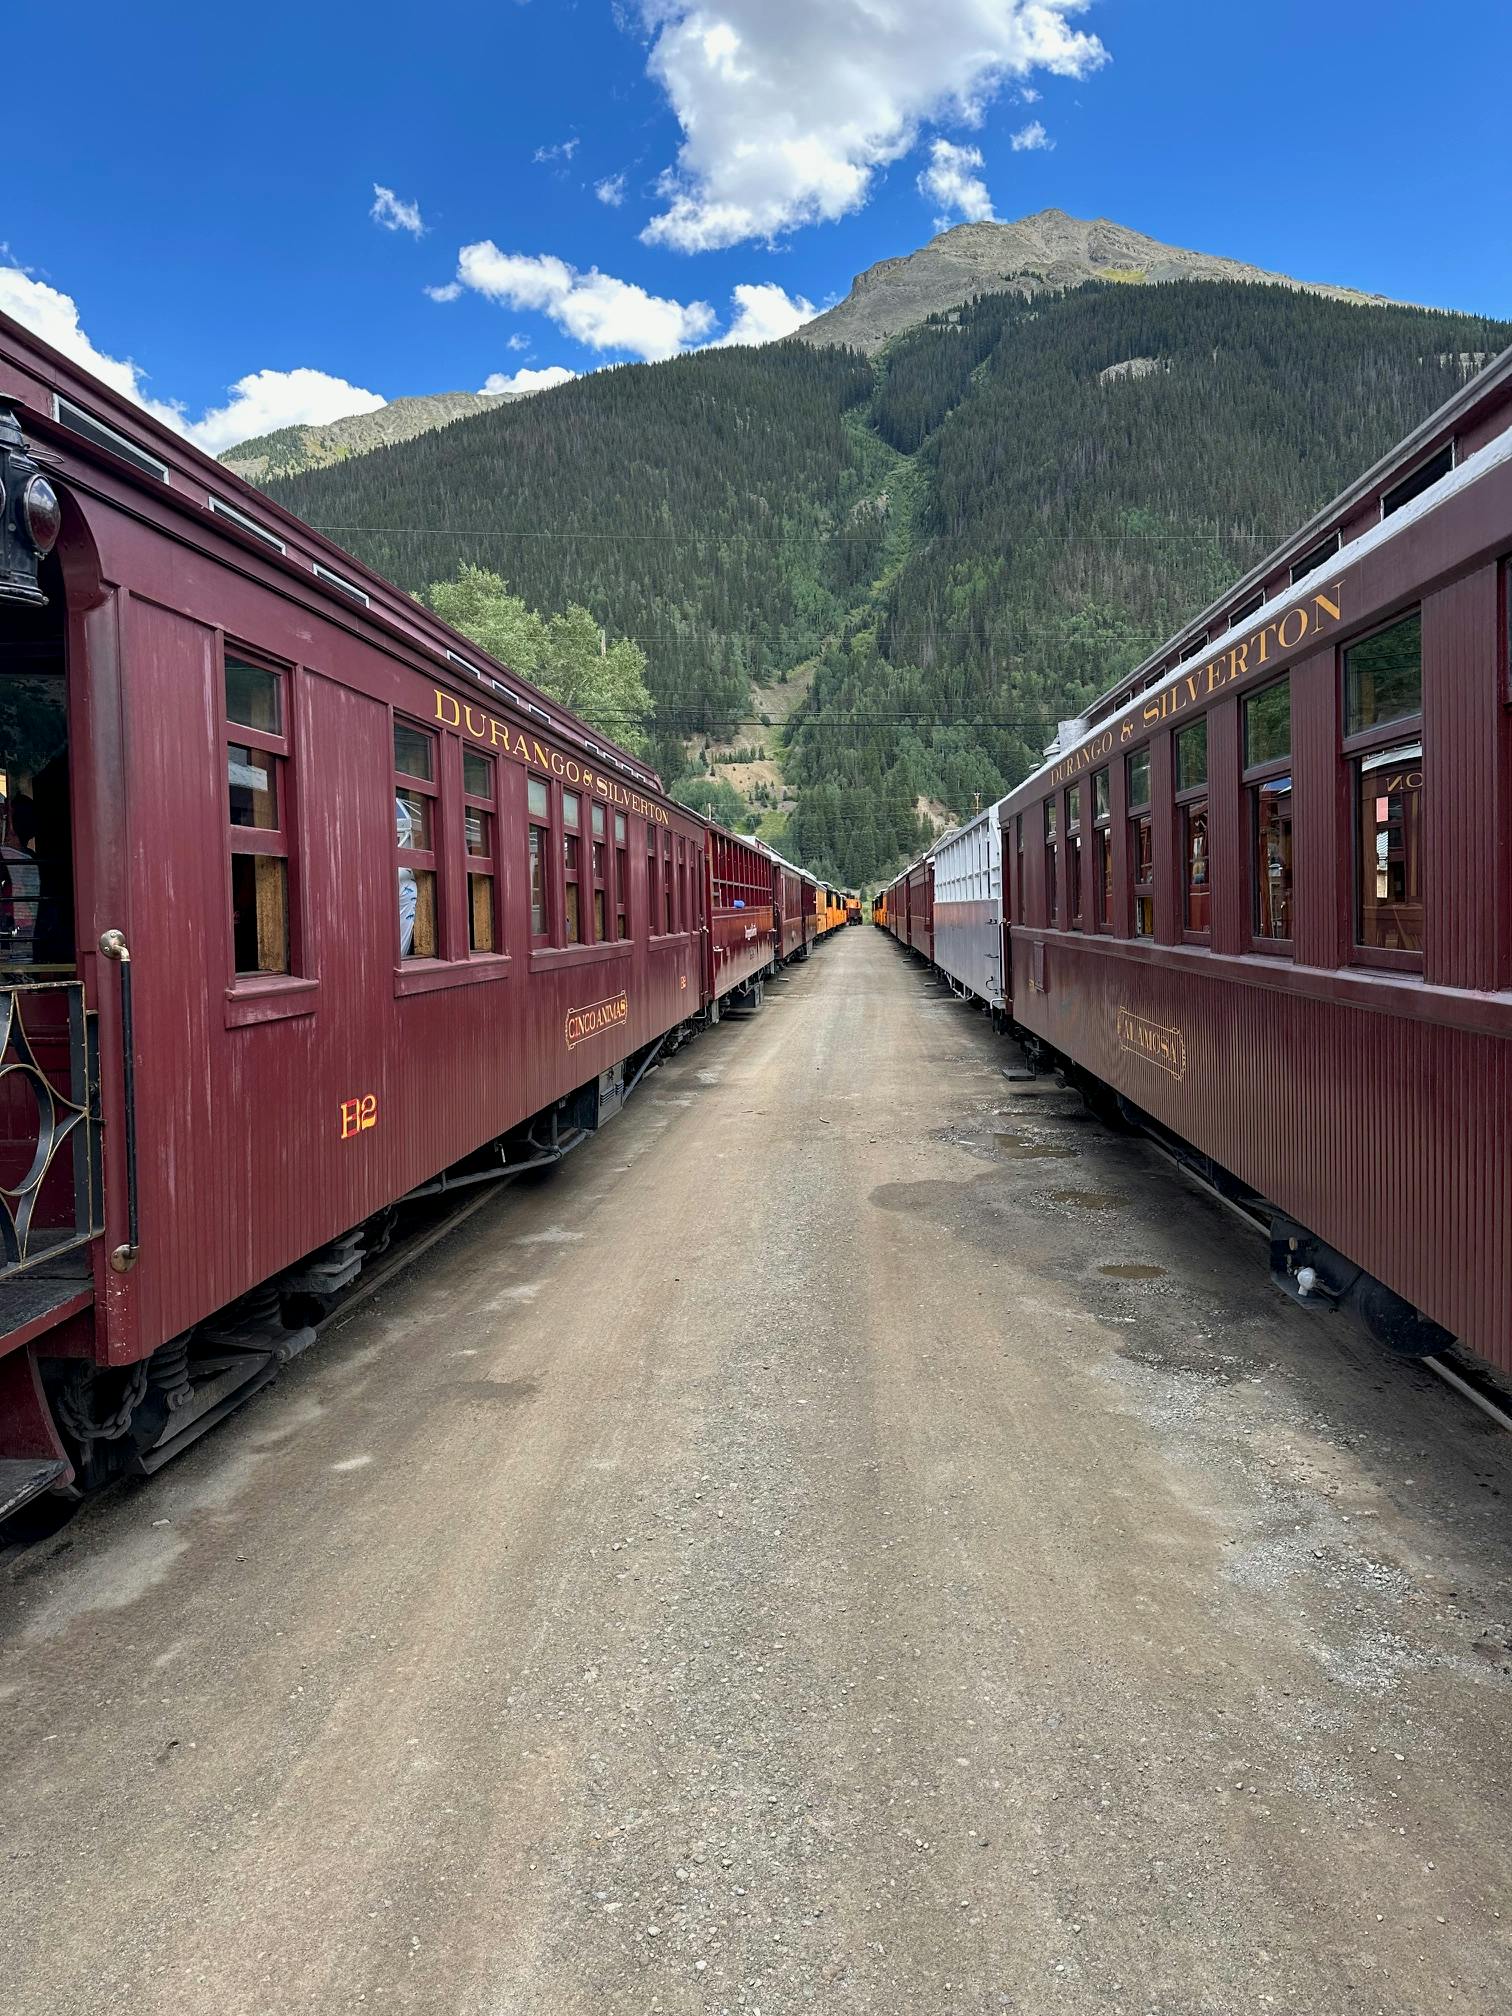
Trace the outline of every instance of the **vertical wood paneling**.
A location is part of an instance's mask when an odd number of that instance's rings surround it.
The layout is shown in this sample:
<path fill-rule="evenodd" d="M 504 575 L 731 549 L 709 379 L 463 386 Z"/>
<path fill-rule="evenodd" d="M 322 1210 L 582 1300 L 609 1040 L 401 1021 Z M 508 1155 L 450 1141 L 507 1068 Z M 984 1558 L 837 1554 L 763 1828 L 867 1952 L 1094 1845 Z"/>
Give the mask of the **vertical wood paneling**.
<path fill-rule="evenodd" d="M 1241 767 L 1239 701 L 1229 696 L 1207 709 L 1208 741 L 1210 878 L 1212 883 L 1211 912 L 1211 943 L 1216 952 L 1238 953 L 1248 949 L 1250 934 L 1250 882 L 1249 839 L 1245 815 L 1247 808 L 1239 783 Z"/>
<path fill-rule="evenodd" d="M 1499 676 L 1498 585 L 1495 568 L 1483 568 L 1423 599 L 1425 895 L 1425 979 L 1444 985 L 1489 990 L 1504 983 L 1507 815 L 1507 710 Z"/>
<path fill-rule="evenodd" d="M 1014 1014 L 1025 1023 L 1449 1329 L 1486 1359 L 1512 1373 L 1512 1292 L 1507 1247 L 1512 1210 L 1512 1072 L 1506 1040 L 1323 999 L 1298 996 L 1081 946 L 1074 939 L 1057 943 L 1056 986 L 1048 995 L 1022 993 Z M 1116 1012 L 1120 1005 L 1182 1035 L 1187 1066 L 1180 1079 L 1119 1046 Z"/>
<path fill-rule="evenodd" d="M 1291 673 L 1291 725 L 1294 816 L 1293 849 L 1294 956 L 1299 965 L 1332 966 L 1339 963 L 1339 910 L 1341 884 L 1347 884 L 1349 872 L 1348 828 L 1341 835 L 1338 683 L 1333 649 L 1328 649 L 1298 663 Z"/>

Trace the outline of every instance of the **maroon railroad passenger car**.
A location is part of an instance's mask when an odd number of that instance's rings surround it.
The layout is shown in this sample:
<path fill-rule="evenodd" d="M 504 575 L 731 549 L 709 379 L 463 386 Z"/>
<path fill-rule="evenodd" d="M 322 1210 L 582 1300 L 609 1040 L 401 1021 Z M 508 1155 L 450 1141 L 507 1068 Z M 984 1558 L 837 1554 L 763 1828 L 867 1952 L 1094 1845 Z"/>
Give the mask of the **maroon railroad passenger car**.
<path fill-rule="evenodd" d="M 771 868 L 777 957 L 780 964 L 807 957 L 816 932 L 816 922 L 812 880 L 792 865 L 767 849 Z"/>
<path fill-rule="evenodd" d="M 932 854 L 927 854 L 909 868 L 907 875 L 908 911 L 908 933 L 906 942 L 931 965 L 934 957 L 933 937 L 934 867 Z"/>
<path fill-rule="evenodd" d="M 776 955 L 777 934 L 774 919 L 774 878 L 771 858 L 754 843 L 712 826 L 706 835 L 709 923 L 706 992 L 713 1017 L 738 1004 L 760 1006 L 764 979 L 772 971 Z"/>
<path fill-rule="evenodd" d="M 144 1466 L 310 1336 L 281 1322 L 279 1291 L 349 1280 L 394 1202 L 470 1157 L 469 1171 L 555 1154 L 616 1110 L 633 1068 L 704 1005 L 704 823 L 664 795 L 655 776 L 156 421 L 0 317 L 0 702 L 0 987 L 6 1064 L 0 1091 L 0 1512 L 41 1489 Z"/>
<path fill-rule="evenodd" d="M 1382 1340 L 1404 1351 L 1437 1349 L 1447 1333 L 1512 1372 L 1512 719 L 1508 637 L 1512 512 L 1512 351 L 1103 701 L 1002 806 L 1012 958 L 1012 1013 L 1021 1030 L 1203 1157 L 1218 1185 L 1270 1218 L 1276 1278 L 1313 1302 L 1353 1304 Z"/>

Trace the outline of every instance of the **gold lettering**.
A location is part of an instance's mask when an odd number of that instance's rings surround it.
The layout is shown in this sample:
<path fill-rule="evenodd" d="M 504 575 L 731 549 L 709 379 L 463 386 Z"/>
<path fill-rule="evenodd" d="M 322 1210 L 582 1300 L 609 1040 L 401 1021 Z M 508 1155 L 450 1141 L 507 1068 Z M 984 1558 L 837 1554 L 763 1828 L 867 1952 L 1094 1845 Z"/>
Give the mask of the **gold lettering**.
<path fill-rule="evenodd" d="M 1341 620 L 1341 600 L 1336 602 L 1320 591 L 1313 595 L 1314 606 L 1326 612 L 1336 621 Z M 1333 585 L 1333 595 L 1341 597 L 1342 581 Z"/>
<path fill-rule="evenodd" d="M 490 731 L 489 739 L 492 746 L 499 747 L 501 730 L 504 749 L 508 752 L 509 748 L 509 730 L 507 725 L 493 718 L 489 723 Z"/>
<path fill-rule="evenodd" d="M 1233 666 L 1231 677 L 1236 680 L 1243 677 L 1247 669 L 1249 644 L 1247 640 L 1235 645 L 1231 654 Z"/>
<path fill-rule="evenodd" d="M 462 709 L 463 720 L 467 733 L 480 740 L 484 740 L 488 718 L 480 712 L 476 713 L 470 704 Z"/>
<path fill-rule="evenodd" d="M 1309 625 L 1308 612 L 1303 608 L 1296 608 L 1287 612 L 1280 621 L 1277 631 L 1278 642 L 1283 650 L 1289 650 L 1295 647 L 1306 635 Z M 1286 626 L 1295 617 L 1300 626 L 1294 637 L 1288 639 L 1286 635 Z"/>
<path fill-rule="evenodd" d="M 550 768 L 550 757 L 538 740 L 533 742 L 534 757 L 537 764 L 543 769 Z"/>
<path fill-rule="evenodd" d="M 1258 635 L 1256 640 L 1259 646 L 1259 662 L 1262 664 L 1266 663 L 1269 655 L 1266 642 L 1267 638 L 1274 629 L 1275 625 L 1267 625 Z"/>
<path fill-rule="evenodd" d="M 454 727 L 460 725 L 461 711 L 460 704 L 456 697 L 436 688 L 436 719 L 446 725 Z M 453 710 L 449 718 L 446 712 L 448 705 Z"/>

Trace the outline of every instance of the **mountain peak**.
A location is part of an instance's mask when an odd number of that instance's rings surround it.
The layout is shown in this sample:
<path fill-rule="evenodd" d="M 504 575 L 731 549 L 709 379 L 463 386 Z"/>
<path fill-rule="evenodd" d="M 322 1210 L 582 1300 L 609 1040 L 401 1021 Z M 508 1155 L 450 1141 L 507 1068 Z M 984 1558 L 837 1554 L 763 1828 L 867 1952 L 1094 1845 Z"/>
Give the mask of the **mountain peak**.
<path fill-rule="evenodd" d="M 1247 263 L 1166 244 L 1106 217 L 1086 221 L 1053 206 L 1015 221 L 985 220 L 950 226 L 913 254 L 883 260 L 856 277 L 847 299 L 803 327 L 800 338 L 813 344 L 838 343 L 875 353 L 894 335 L 979 294 L 999 292 L 1033 293 L 1074 287 L 1098 279 L 1135 284 L 1180 280 L 1221 280 L 1286 286 L 1356 303 L 1386 299 L 1327 283 L 1301 281 Z"/>

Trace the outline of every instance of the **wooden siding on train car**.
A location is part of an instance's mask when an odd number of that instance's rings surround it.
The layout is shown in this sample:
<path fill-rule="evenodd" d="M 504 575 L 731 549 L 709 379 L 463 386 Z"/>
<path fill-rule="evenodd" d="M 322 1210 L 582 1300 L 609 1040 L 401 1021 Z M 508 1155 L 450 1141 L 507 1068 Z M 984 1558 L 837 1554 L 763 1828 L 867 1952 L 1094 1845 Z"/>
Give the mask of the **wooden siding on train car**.
<path fill-rule="evenodd" d="M 108 1280 L 108 1355 L 118 1363 L 176 1334 L 696 1012 L 703 988 L 696 930 L 648 931 L 646 818 L 626 810 L 632 940 L 531 947 L 525 783 L 539 749 L 565 778 L 600 769 L 582 750 L 375 640 L 344 606 L 313 613 L 142 520 L 91 501 L 82 507 L 100 550 L 121 666 L 122 730 L 118 755 L 105 743 L 80 791 L 112 810 L 96 844 L 117 849 L 125 867 L 108 920 L 133 946 L 142 1253 L 134 1270 Z M 476 721 L 504 721 L 532 760 L 496 757 L 501 957 L 408 963 L 397 958 L 392 720 L 396 711 L 435 732 L 444 767 L 461 764 L 452 698 Z M 300 971 L 292 976 L 234 977 L 230 958 L 222 636 L 288 669 L 294 799 L 290 860 L 301 912 Z M 613 781 L 696 861 L 703 827 L 690 812 Z M 458 800 L 441 805 L 445 874 L 464 875 Z M 102 1054 L 108 1134 L 119 1138 L 118 1072 Z M 372 1100 L 373 1126 L 344 1135 L 341 1114 L 353 1099 Z M 121 1239 L 122 1187 L 116 1174 L 107 1193 L 107 1238 Z M 95 995 L 113 993 L 114 981 L 90 954 L 82 961 Z M 68 676 L 88 688 L 93 660 L 75 654 Z M 81 862 L 81 883 L 101 870 Z"/>
<path fill-rule="evenodd" d="M 1208 729 L 1212 907 L 1210 940 L 1197 944 L 1181 929 L 1171 736 L 1196 710 L 1115 745 L 1109 761 L 1114 875 L 1112 930 L 1072 930 L 1047 920 L 1042 810 L 1052 773 L 1032 778 L 1003 804 L 1005 849 L 1019 813 L 1025 822 L 1023 917 L 1010 931 L 1014 1018 L 1118 1090 L 1501 1367 L 1512 1372 L 1512 1211 L 1505 1142 L 1512 1137 L 1512 725 L 1508 710 L 1507 557 L 1512 551 L 1512 463 L 1503 462 L 1361 556 L 1344 553 L 1329 579 L 1339 624 L 1265 666 L 1265 677 L 1201 696 Z M 1355 789 L 1342 722 L 1343 652 L 1410 609 L 1421 610 L 1424 775 L 1424 915 L 1422 971 L 1401 970 L 1355 944 Z M 1290 679 L 1293 821 L 1292 944 L 1267 945 L 1253 937 L 1251 839 L 1239 765 L 1243 701 L 1282 674 Z M 1150 750 L 1156 904 L 1154 938 L 1133 938 L 1124 755 L 1144 746 Z"/>

